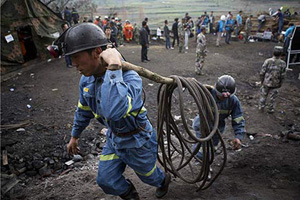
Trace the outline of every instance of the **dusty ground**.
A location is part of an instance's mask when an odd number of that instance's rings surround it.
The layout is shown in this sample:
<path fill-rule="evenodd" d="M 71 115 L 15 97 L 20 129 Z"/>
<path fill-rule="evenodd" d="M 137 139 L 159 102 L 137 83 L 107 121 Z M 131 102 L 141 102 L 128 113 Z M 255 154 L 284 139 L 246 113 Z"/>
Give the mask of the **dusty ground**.
<path fill-rule="evenodd" d="M 275 114 L 258 113 L 257 108 L 259 87 L 255 87 L 255 82 L 259 80 L 258 72 L 264 60 L 270 56 L 275 43 L 251 43 L 246 45 L 241 42 L 234 42 L 230 45 L 223 44 L 220 48 L 214 47 L 216 36 L 208 36 L 208 48 L 209 52 L 206 60 L 205 75 L 197 76 L 194 72 L 195 49 L 194 38 L 190 42 L 190 48 L 187 54 L 178 54 L 178 49 L 172 50 L 166 50 L 163 45 L 151 45 L 149 55 L 151 62 L 147 63 L 140 63 L 140 47 L 135 45 L 127 45 L 119 49 L 129 62 L 139 65 L 166 76 L 174 74 L 187 77 L 194 77 L 202 83 L 213 84 L 218 76 L 225 74 L 229 74 L 236 78 L 238 90 L 237 95 L 242 102 L 247 131 L 251 133 L 258 133 L 252 141 L 247 138 L 242 142 L 250 146 L 237 153 L 228 148 L 228 161 L 225 169 L 217 181 L 208 190 L 195 192 L 196 186 L 187 184 L 175 178 L 170 186 L 170 191 L 164 199 L 300 199 L 300 164 L 299 141 L 288 140 L 280 136 L 281 131 L 295 129 L 299 132 L 300 118 L 300 86 L 298 78 L 299 67 L 292 72 L 288 72 L 287 77 L 280 91 Z M 9 166 L 1 166 L 1 174 L 7 174 L 16 173 L 20 182 L 2 197 L 8 199 L 119 199 L 103 193 L 96 184 L 97 160 L 98 156 L 93 158 L 92 154 L 96 155 L 100 150 L 104 139 L 99 133 L 102 126 L 95 122 L 82 134 L 81 147 L 86 161 L 80 163 L 68 173 L 60 176 L 67 169 L 61 164 L 70 159 L 66 152 L 66 145 L 69 140 L 73 115 L 78 99 L 78 83 L 80 76 L 75 69 L 66 68 L 62 58 L 51 62 L 42 62 L 32 69 L 2 83 L 1 90 L 1 124 L 14 124 L 28 120 L 32 123 L 25 127 L 25 132 L 18 132 L 14 129 L 1 131 L 1 150 L 7 149 Z M 144 79 L 143 83 L 147 97 L 146 107 L 148 108 L 150 120 L 156 125 L 156 95 L 159 84 L 151 85 L 151 81 Z M 142 183 L 131 170 L 127 169 L 125 175 L 133 181 L 142 199 L 155 199 L 154 195 L 155 189 Z M 48 166 L 51 170 L 51 177 L 44 178 L 35 173 L 39 167 L 32 163 L 37 160 L 42 162 L 42 166 Z M 234 138 L 228 121 L 229 127 L 224 135 L 225 140 Z M 25 167 L 26 173 L 21 173 L 17 171 Z M 2 178 L 2 188 L 7 183 Z M 49 159 L 54 160 L 54 164 L 49 164 Z M 26 108 L 27 103 L 31 105 L 31 109 Z M 14 92 L 9 91 L 13 86 Z"/>

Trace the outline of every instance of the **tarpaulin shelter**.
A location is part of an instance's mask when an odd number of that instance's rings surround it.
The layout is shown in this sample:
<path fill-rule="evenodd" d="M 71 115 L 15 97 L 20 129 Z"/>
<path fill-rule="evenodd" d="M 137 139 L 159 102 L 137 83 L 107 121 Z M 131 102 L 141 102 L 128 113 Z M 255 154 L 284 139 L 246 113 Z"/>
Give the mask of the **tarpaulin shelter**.
<path fill-rule="evenodd" d="M 45 48 L 54 40 L 58 37 L 61 30 L 62 19 L 57 16 L 53 11 L 44 4 L 38 0 L 3 0 L 1 3 L 1 66 L 16 64 L 21 64 L 36 57 L 40 57 L 42 59 L 46 59 L 50 56 Z"/>

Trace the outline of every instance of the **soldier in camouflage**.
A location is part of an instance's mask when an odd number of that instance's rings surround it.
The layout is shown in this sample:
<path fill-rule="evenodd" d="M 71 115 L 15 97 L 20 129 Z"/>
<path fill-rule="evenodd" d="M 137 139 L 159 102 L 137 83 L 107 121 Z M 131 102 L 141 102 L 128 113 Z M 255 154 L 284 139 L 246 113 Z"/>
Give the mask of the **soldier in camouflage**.
<path fill-rule="evenodd" d="M 270 93 L 270 98 L 269 102 L 268 113 L 274 113 L 274 108 L 275 100 L 278 95 L 278 88 L 280 88 L 285 75 L 286 69 L 286 64 L 282 59 L 281 61 L 280 57 L 282 53 L 282 47 L 275 47 L 274 51 L 273 52 L 273 57 L 266 60 L 265 61 L 260 72 L 261 84 L 262 85 L 260 90 L 261 96 L 259 103 L 259 110 L 263 112 L 266 103 L 266 99 Z"/>
<path fill-rule="evenodd" d="M 185 30 L 184 26 L 185 22 L 185 18 L 182 18 L 182 19 L 181 23 L 178 24 L 178 28 L 179 44 L 179 53 L 182 53 L 183 48 L 184 44 L 185 34 Z"/>
<path fill-rule="evenodd" d="M 123 46 L 124 40 L 123 33 L 123 29 L 121 21 L 122 20 L 117 18 L 115 19 L 118 30 L 117 37 L 118 43 L 119 41 L 120 46 Z"/>
<path fill-rule="evenodd" d="M 206 28 L 204 27 L 201 28 L 201 32 L 202 33 L 198 34 L 197 39 L 196 56 L 195 71 L 195 73 L 199 75 L 203 74 L 202 72 L 203 66 L 204 68 L 204 63 L 207 51 L 206 46 L 206 38 L 205 36 L 206 32 Z"/>
<path fill-rule="evenodd" d="M 252 27 L 252 23 L 251 18 L 252 20 L 253 15 L 250 15 L 247 19 L 245 23 L 245 39 L 244 43 L 248 43 L 249 39 L 249 35 L 251 31 Z"/>
<path fill-rule="evenodd" d="M 133 36 L 136 43 L 139 44 L 139 28 L 135 22 L 134 24 L 133 31 L 133 35 L 135 36 Z"/>

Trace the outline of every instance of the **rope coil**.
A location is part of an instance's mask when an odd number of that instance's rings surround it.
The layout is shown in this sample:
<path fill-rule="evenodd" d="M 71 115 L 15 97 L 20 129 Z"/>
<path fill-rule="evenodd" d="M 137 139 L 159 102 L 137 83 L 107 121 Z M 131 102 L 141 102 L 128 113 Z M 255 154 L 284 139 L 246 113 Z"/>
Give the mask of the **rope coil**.
<path fill-rule="evenodd" d="M 171 173 L 175 176 L 190 184 L 197 184 L 198 188 L 197 191 L 207 189 L 218 177 L 224 168 L 227 156 L 226 151 L 225 144 L 218 129 L 218 125 L 219 117 L 218 108 L 214 99 L 209 90 L 195 79 L 179 77 L 180 76 L 172 76 L 170 77 L 175 80 L 173 84 L 161 84 L 159 88 L 157 99 L 158 103 L 158 118 L 157 122 L 158 142 L 161 153 L 159 153 L 158 159 L 167 172 Z M 194 132 L 190 130 L 184 111 L 185 107 L 185 103 L 183 98 L 183 94 L 186 89 L 192 97 L 197 106 L 198 112 L 200 117 L 201 131 L 201 138 L 197 137 Z M 214 154 L 215 150 L 213 144 L 212 139 L 215 134 L 220 138 L 221 144 L 223 151 L 223 162 L 218 171 L 209 182 L 210 167 L 215 159 Z M 171 111 L 173 105 L 172 100 L 176 89 L 178 91 L 179 107 L 183 128 L 184 126 L 184 132 L 180 131 L 174 119 Z M 199 151 L 202 147 L 203 154 L 203 158 L 199 159 L 196 155 Z M 201 164 L 198 168 L 195 165 L 195 161 Z"/>

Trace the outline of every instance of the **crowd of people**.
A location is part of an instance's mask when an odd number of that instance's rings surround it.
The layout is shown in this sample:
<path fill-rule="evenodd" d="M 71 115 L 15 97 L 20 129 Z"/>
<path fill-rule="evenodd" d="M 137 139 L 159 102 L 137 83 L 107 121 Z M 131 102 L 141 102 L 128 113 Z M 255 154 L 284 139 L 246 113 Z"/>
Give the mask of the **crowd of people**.
<path fill-rule="evenodd" d="M 139 29 L 136 23 L 133 27 L 127 19 L 124 26 L 119 18 L 105 16 L 103 20 L 98 15 L 94 21 L 86 18 L 74 30 L 71 21 L 77 25 L 79 16 L 74 7 L 74 19 L 72 14 L 65 13 L 64 18 L 67 22 L 62 25 L 63 31 L 68 31 L 65 48 L 66 62 L 75 66 L 83 75 L 80 82 L 80 95 L 78 107 L 75 113 L 71 139 L 67 147 L 69 153 L 78 154 L 78 140 L 82 132 L 94 117 L 102 124 L 108 128 L 106 134 L 107 140 L 100 157 L 98 172 L 97 183 L 105 193 L 119 196 L 123 199 L 140 199 L 133 183 L 124 177 L 123 173 L 127 165 L 132 168 L 141 180 L 145 183 L 156 187 L 156 197 L 161 198 L 167 194 L 171 178 L 170 174 L 162 171 L 156 164 L 157 154 L 157 142 L 155 130 L 152 126 L 147 116 L 147 112 L 142 100 L 142 80 L 134 70 L 122 71 L 122 57 L 115 48 L 108 48 L 112 46 L 117 47 L 123 44 L 124 39 L 129 42 L 133 40 L 141 45 L 141 62 L 149 62 L 148 53 L 150 38 L 150 29 L 148 25 L 148 17 L 143 20 Z M 225 43 L 230 44 L 234 32 L 234 37 L 242 39 L 247 43 L 252 27 L 252 14 L 243 23 L 243 12 L 241 11 L 234 17 L 231 12 L 221 16 L 217 23 L 213 11 L 208 15 L 206 11 L 194 22 L 187 12 L 181 20 L 175 18 L 171 29 L 169 29 L 169 21 L 165 19 L 163 30 L 157 28 L 157 38 L 165 37 L 165 49 L 174 49 L 177 41 L 178 53 L 188 53 L 190 39 L 196 37 L 196 54 L 195 73 L 201 76 L 207 52 L 207 39 L 205 35 L 208 33 L 216 35 L 216 46 L 221 47 L 221 38 L 225 36 Z M 234 78 L 228 75 L 223 75 L 216 80 L 215 87 L 211 87 L 210 91 L 219 109 L 219 129 L 222 134 L 226 125 L 225 121 L 230 115 L 235 136 L 232 142 L 234 149 L 240 149 L 245 135 L 245 121 L 241 104 L 236 95 L 236 84 Z M 266 106 L 267 96 L 271 95 L 268 107 L 268 112 L 273 114 L 276 97 L 285 75 L 286 63 L 281 59 L 283 48 L 274 48 L 273 57 L 265 61 L 260 71 L 261 87 L 261 97 L 259 103 L 259 110 L 263 112 Z M 201 137 L 200 115 L 197 115 L 193 121 L 193 128 L 197 136 Z M 282 30 L 281 15 L 279 9 L 276 15 L 279 24 L 278 31 Z M 292 23 L 285 35 L 286 39 L 293 30 L 294 26 Z M 218 146 L 219 138 L 216 134 L 213 139 L 214 146 Z M 200 148 L 196 156 L 201 160 L 203 156 Z M 241 36 L 241 29 L 245 29 L 245 34 Z M 78 34 L 82 40 L 77 39 Z M 264 20 L 259 16 L 258 20 Z M 68 16 L 72 16 L 71 20 Z"/>

